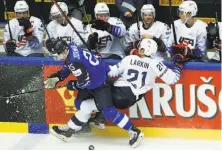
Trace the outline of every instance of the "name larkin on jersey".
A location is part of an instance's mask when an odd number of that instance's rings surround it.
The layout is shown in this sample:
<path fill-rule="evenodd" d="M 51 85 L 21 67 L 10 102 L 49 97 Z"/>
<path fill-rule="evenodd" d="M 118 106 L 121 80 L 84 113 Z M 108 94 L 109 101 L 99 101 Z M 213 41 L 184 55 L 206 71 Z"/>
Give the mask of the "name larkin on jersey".
<path fill-rule="evenodd" d="M 130 64 L 133 65 L 134 65 L 148 69 L 149 65 L 148 63 L 138 60 L 135 60 L 131 59 Z"/>

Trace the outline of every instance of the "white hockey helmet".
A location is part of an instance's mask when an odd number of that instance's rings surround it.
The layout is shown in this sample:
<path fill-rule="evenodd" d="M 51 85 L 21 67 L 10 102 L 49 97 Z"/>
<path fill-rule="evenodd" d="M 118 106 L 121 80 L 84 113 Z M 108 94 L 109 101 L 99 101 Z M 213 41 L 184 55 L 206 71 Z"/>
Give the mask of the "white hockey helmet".
<path fill-rule="evenodd" d="M 109 16 L 110 11 L 109 13 L 109 8 L 106 3 L 97 3 L 94 9 L 95 16 L 95 18 L 97 14 L 108 14 Z"/>
<path fill-rule="evenodd" d="M 154 20 L 156 15 L 155 13 L 155 9 L 153 5 L 151 4 L 146 4 L 142 6 L 144 7 L 141 8 L 141 18 L 143 19 L 144 14 L 148 14 L 152 13 L 153 15 Z"/>
<path fill-rule="evenodd" d="M 53 18 L 53 16 L 61 15 L 61 13 L 55 4 L 51 7 L 50 14 Z M 68 14 L 68 5 L 67 7 L 66 3 L 62 2 L 58 2 L 58 4 L 63 11 L 64 12 L 67 14 Z"/>
<path fill-rule="evenodd" d="M 156 42 L 152 39 L 144 39 L 140 42 L 139 46 L 139 50 L 144 49 L 144 55 L 149 56 L 151 56 L 157 52 L 158 46 Z"/>
<path fill-rule="evenodd" d="M 27 3 L 25 2 L 27 1 L 22 0 L 18 0 L 20 1 L 17 1 L 14 7 L 14 11 L 15 13 L 18 12 L 24 12 L 29 11 L 29 7 Z"/>
<path fill-rule="evenodd" d="M 179 6 L 178 10 L 185 13 L 185 14 L 190 13 L 191 13 L 191 15 L 192 17 L 197 15 L 198 9 L 196 2 L 189 0 L 182 2 Z"/>

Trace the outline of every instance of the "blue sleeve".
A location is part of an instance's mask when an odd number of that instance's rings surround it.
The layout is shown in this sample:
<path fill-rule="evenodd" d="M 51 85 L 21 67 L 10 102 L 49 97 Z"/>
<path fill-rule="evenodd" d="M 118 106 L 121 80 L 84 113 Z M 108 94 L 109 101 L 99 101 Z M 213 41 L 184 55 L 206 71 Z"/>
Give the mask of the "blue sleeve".
<path fill-rule="evenodd" d="M 60 76 L 59 79 L 62 80 L 63 80 L 69 76 L 71 72 L 68 67 L 67 65 L 64 65 L 60 71 L 58 72 L 60 72 Z"/>

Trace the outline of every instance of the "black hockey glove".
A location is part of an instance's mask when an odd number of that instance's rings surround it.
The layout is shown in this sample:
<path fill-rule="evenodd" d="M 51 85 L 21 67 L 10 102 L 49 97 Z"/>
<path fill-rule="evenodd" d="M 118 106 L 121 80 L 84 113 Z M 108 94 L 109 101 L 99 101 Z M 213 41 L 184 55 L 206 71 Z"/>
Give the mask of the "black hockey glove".
<path fill-rule="evenodd" d="M 94 33 L 89 35 L 88 40 L 88 44 L 89 48 L 93 50 L 97 47 L 98 41 L 98 34 L 99 33 L 95 32 Z"/>
<path fill-rule="evenodd" d="M 22 19 L 18 19 L 19 25 L 24 27 L 25 36 L 27 37 L 32 35 L 32 25 L 29 19 L 27 18 L 20 18 Z"/>
<path fill-rule="evenodd" d="M 109 23 L 102 20 L 96 20 L 92 22 L 92 28 L 94 28 L 98 30 L 107 31 L 109 32 L 110 30 L 110 24 Z"/>
<path fill-rule="evenodd" d="M 8 40 L 5 44 L 5 50 L 7 55 L 12 56 L 13 52 L 14 53 L 16 49 L 16 41 L 14 40 Z"/>
<path fill-rule="evenodd" d="M 78 80 L 71 80 L 67 82 L 66 86 L 68 90 L 72 90 L 73 91 L 78 90 L 77 85 L 76 87 L 77 81 Z"/>
<path fill-rule="evenodd" d="M 48 51 L 51 52 L 52 52 L 53 45 L 56 41 L 58 39 L 52 38 L 48 39 L 47 39 L 45 43 L 45 45 Z"/>

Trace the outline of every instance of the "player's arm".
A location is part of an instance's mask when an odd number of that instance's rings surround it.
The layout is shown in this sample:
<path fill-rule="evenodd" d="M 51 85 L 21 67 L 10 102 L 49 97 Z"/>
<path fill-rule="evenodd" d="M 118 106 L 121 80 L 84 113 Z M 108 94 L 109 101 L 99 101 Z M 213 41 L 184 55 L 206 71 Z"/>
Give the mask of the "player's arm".
<path fill-rule="evenodd" d="M 124 39 L 125 52 L 128 56 L 132 50 L 137 49 L 138 49 L 137 46 L 139 42 L 140 38 L 139 39 L 139 34 L 140 34 L 137 28 L 135 28 L 135 24 L 133 24 L 128 30 Z"/>
<path fill-rule="evenodd" d="M 198 34 L 196 39 L 197 41 L 196 40 L 196 45 L 195 49 L 192 50 L 191 48 L 190 52 L 190 56 L 195 59 L 196 58 L 201 58 L 205 55 L 206 49 L 207 45 L 206 47 L 207 41 L 207 34 L 206 30 L 204 30 L 199 34 Z"/>
<path fill-rule="evenodd" d="M 53 74 L 48 76 L 47 78 L 48 79 L 44 81 L 45 87 L 46 89 L 50 89 L 55 88 L 56 84 L 61 81 L 62 81 L 67 78 L 70 74 L 71 73 L 67 65 L 64 65 L 61 70 Z"/>
<path fill-rule="evenodd" d="M 44 30 L 42 21 L 40 19 L 36 19 L 38 20 L 35 20 L 35 28 L 33 30 L 33 35 L 38 39 L 39 43 L 42 43 L 44 38 Z"/>
<path fill-rule="evenodd" d="M 108 73 L 108 76 L 112 78 L 120 76 L 122 74 L 123 74 L 125 68 L 128 62 L 129 58 L 127 57 L 124 58 L 124 59 L 119 62 L 119 63 L 115 65 L 109 66 L 110 70 Z"/>
<path fill-rule="evenodd" d="M 167 42 L 168 42 L 171 31 L 168 25 L 166 24 L 165 23 L 163 27 L 162 30 L 163 28 L 160 38 L 158 38 L 154 36 L 153 35 L 153 40 L 155 40 L 157 42 L 158 46 L 158 50 L 162 52 L 166 52 L 167 50 Z"/>
<path fill-rule="evenodd" d="M 160 77 L 165 83 L 169 84 L 173 84 L 178 83 L 176 82 L 180 79 L 181 71 L 182 73 L 183 64 L 181 64 L 175 63 L 173 69 L 169 69 L 168 67 L 163 64 L 163 62 L 154 60 L 154 61 L 151 62 L 151 66 L 153 70 L 159 78 Z"/>
<path fill-rule="evenodd" d="M 11 39 L 9 30 L 8 25 L 7 23 L 5 26 L 4 33 L 4 37 L 3 44 L 5 51 L 8 56 L 10 56 L 15 52 L 16 48 L 16 41 L 13 39 Z M 11 28 L 12 38 L 14 38 L 13 35 L 14 31 L 14 27 L 13 29 L 11 25 Z"/>
<path fill-rule="evenodd" d="M 125 26 L 120 19 L 112 19 L 113 23 L 109 23 L 102 20 L 95 20 L 92 24 L 92 28 L 94 28 L 98 30 L 101 30 L 106 31 L 113 35 L 114 36 L 118 37 L 119 38 L 123 37 L 123 35 L 124 37 L 126 33 L 126 29 Z"/>

